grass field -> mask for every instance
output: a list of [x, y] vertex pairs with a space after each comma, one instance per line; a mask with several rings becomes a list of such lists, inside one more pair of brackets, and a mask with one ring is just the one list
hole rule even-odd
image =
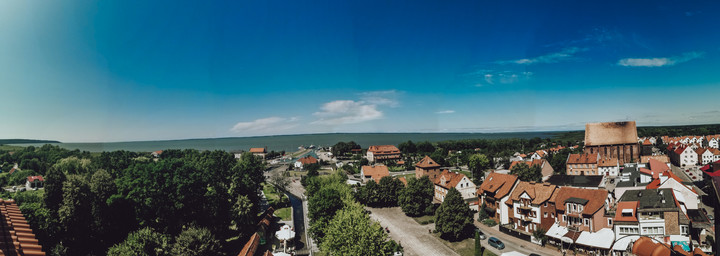
[[[473, 238], [469, 238], [456, 242], [451, 242], [440, 238], [439, 233], [434, 233], [435, 236], [446, 245], [461, 256], [473, 256], [475, 251], [475, 242]], [[497, 255], [486, 249], [483, 254], [483, 256], [497, 256]]]
[[412, 217], [416, 222], [422, 225], [428, 224], [430, 223], [434, 223], [434, 216], [432, 215], [425, 215], [427, 216], [413, 217]]
[[5, 151], [18, 151], [24, 148], [24, 147], [19, 146], [5, 145], [0, 145], [0, 150]]
[[276, 210], [274, 213], [275, 215], [279, 217], [284, 221], [289, 221], [291, 220], [292, 208], [290, 207], [284, 207], [286, 208], [281, 208]]

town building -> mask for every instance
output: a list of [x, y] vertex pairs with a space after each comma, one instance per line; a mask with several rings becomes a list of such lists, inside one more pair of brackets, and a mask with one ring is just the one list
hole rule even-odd
[[597, 165], [600, 158], [599, 153], [591, 153], [587, 154], [569, 154], [566, 163], [566, 175], [602, 175], [598, 173], [598, 167]]
[[555, 210], [554, 205], [550, 205], [548, 202], [553, 194], [556, 192], [557, 186], [546, 183], [540, 183], [520, 181], [511, 194], [510, 198], [506, 203], [511, 206], [509, 211], [510, 221], [515, 229], [530, 235], [537, 230], [543, 230], [547, 231], [555, 222]]
[[377, 183], [379, 183], [382, 178], [386, 176], [389, 176], [389, 171], [387, 167], [388, 166], [380, 165], [368, 166], [366, 165], [361, 167], [360, 176], [363, 183], [367, 183], [369, 180], [373, 180]]
[[424, 176], [429, 176], [430, 180], [434, 181], [441, 172], [440, 165], [428, 156], [425, 156], [422, 160], [415, 164], [415, 175], [418, 179]]
[[546, 182], [553, 185], [560, 186], [566, 186], [579, 188], [594, 189], [598, 189], [603, 187], [604, 176], [592, 176], [558, 175], [554, 175], [549, 178]]
[[538, 166], [541, 170], [542, 176], [542, 181], [546, 181], [548, 179], [553, 175], [554, 171], [553, 167], [550, 164], [546, 159], [533, 159], [535, 160], [527, 161], [515, 161], [511, 162], [509, 169], [510, 170], [512, 170], [515, 165], [522, 163], [524, 163], [530, 167], [534, 166]]
[[641, 159], [640, 163], [644, 163], [645, 164], [649, 163], [650, 159], [654, 159], [655, 160], [663, 163], [670, 167], [670, 158], [666, 155], [649, 155], [645, 156], [641, 156]]
[[618, 158], [621, 164], [640, 160], [640, 151], [639, 144], [637, 140], [637, 130], [635, 121], [628, 121], [624, 122], [586, 123], [584, 153], [589, 154], [599, 154], [600, 158]]
[[31, 190], [41, 188], [44, 186], [44, 180], [43, 176], [29, 176], [26, 178], [26, 182], [25, 186], [27, 190]]
[[547, 151], [543, 150], [537, 150], [531, 155], [530, 159], [533, 160], [537, 160], [545, 158], [546, 154], [547, 156]]
[[319, 164], [318, 159], [312, 156], [307, 156], [299, 159], [294, 163], [294, 167], [299, 169], [301, 170], [305, 168], [305, 166], [312, 164]]
[[267, 153], [267, 152], [266, 148], [250, 148], [250, 150], [249, 152], [253, 154], [253, 155], [261, 158], [264, 159]]
[[560, 187], [549, 201], [549, 205], [556, 207], [556, 222], [547, 230], [546, 235], [558, 244], [565, 242], [571, 242], [576, 246], [595, 253], [603, 255], [608, 254], [611, 248], [615, 236], [612, 230], [612, 217], [606, 216], [606, 212], [609, 208], [612, 202], [608, 196], [608, 191], [601, 189], [587, 189], [567, 187]]
[[366, 158], [371, 162], [386, 162], [390, 161], [395, 162], [401, 158], [401, 152], [396, 146], [392, 145], [374, 145], [369, 147]]
[[705, 145], [710, 148], [714, 148], [716, 149], [720, 148], [720, 134], [716, 134], [718, 135], [709, 135], [705, 137]]
[[698, 157], [697, 164], [701, 165], [705, 165], [710, 163], [714, 160], [714, 156], [713, 152], [708, 149], [710, 148], [699, 148], [695, 150], [695, 151]]
[[[668, 244], [672, 242], [689, 244], [690, 226], [690, 221], [685, 213], [679, 208], [673, 193], [672, 189], [647, 189], [643, 190], [635, 190], [625, 192], [618, 202], [626, 202], [620, 210], [621, 221], [615, 220], [616, 230], [619, 230], [618, 238], [624, 235], [633, 235], [648, 236]], [[633, 205], [638, 208], [632, 209]], [[623, 210], [625, 214], [623, 217]]]
[[698, 161], [698, 157], [697, 152], [690, 147], [686, 146], [679, 146], [670, 152], [670, 158], [673, 165], [680, 167], [693, 167], [697, 165]]
[[435, 191], [434, 196], [439, 202], [443, 202], [445, 197], [450, 189], [450, 188], [454, 188], [458, 190], [462, 196], [464, 200], [469, 201], [477, 201], [477, 192], [476, 185], [466, 176], [458, 172], [452, 172], [445, 169], [434, 181], [434, 185]]
[[620, 166], [619, 161], [617, 158], [602, 158], [604, 159], [600, 159], [597, 165], [598, 167], [598, 172], [600, 175], [607, 176], [615, 177], [618, 176], [620, 170]]
[[509, 207], [506, 203], [510, 196], [510, 192], [514, 189], [518, 181], [517, 175], [507, 174], [502, 174], [495, 172], [490, 172], [478, 189], [477, 194], [479, 198], [479, 203], [480, 207], [485, 209], [489, 216], [501, 225], [509, 223]]
[[633, 255], [640, 256], [647, 256], [670, 255], [699, 256], [709, 256], [699, 248], [695, 248], [691, 253], [685, 250], [682, 245], [678, 244], [672, 247], [672, 251], [667, 245], [660, 244], [647, 237], [640, 237], [633, 243], [631, 251]]
[[152, 152], [151, 151], [151, 155], [155, 158], [159, 158], [162, 155], [163, 151], [164, 150], [160, 150]]

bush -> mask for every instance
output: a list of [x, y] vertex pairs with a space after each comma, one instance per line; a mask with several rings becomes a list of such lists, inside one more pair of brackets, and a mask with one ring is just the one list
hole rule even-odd
[[491, 219], [486, 219], [482, 221], [483, 224], [487, 226], [492, 227], [498, 224], [497, 223], [495, 220]]

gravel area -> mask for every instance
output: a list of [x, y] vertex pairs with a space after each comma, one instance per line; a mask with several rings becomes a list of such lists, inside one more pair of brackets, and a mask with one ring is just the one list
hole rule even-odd
[[365, 208], [371, 212], [370, 217], [374, 220], [380, 222], [381, 226], [389, 228], [391, 238], [402, 245], [404, 249], [404, 255], [409, 256], [442, 255], [459, 255], [445, 245], [434, 236], [427, 231], [432, 227], [428, 225], [420, 225], [411, 218], [406, 216], [399, 207], [385, 208], [369, 208]]

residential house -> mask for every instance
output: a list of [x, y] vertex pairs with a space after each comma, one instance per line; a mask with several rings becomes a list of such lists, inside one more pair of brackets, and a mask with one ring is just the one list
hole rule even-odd
[[476, 191], [479, 198], [479, 205], [484, 208], [490, 217], [500, 224], [505, 224], [509, 223], [509, 208], [506, 203], [510, 196], [510, 192], [514, 189], [518, 181], [517, 175], [507, 174], [502, 174], [495, 172], [490, 172]]
[[566, 163], [566, 175], [602, 175], [598, 171], [597, 165], [600, 158], [600, 154], [596, 153], [592, 153], [588, 154], [569, 154]]
[[26, 182], [25, 186], [27, 190], [31, 190], [41, 188], [44, 186], [44, 180], [43, 176], [29, 176], [26, 178]]
[[450, 188], [454, 188], [458, 190], [462, 196], [464, 200], [468, 201], [476, 201], [477, 197], [477, 193], [476, 186], [468, 177], [461, 173], [445, 170], [434, 180], [435, 188], [434, 198], [442, 203]]
[[594, 189], [600, 189], [603, 185], [604, 176], [596, 176], [562, 175], [554, 175], [549, 178], [546, 182], [553, 185], [560, 186], [567, 186], [579, 188]]
[[555, 222], [555, 210], [554, 205], [549, 205], [549, 201], [551, 197], [557, 190], [557, 186], [546, 183], [540, 183], [520, 181], [511, 194], [510, 198], [506, 203], [511, 206], [509, 211], [510, 221], [513, 225], [513, 227], [523, 233], [530, 235], [537, 230], [543, 230], [547, 231]]
[[713, 155], [713, 162], [718, 161], [720, 161], [720, 149], [714, 148], [708, 148], [708, 152], [709, 150]]
[[415, 175], [418, 179], [424, 176], [429, 176], [430, 180], [434, 181], [441, 172], [440, 165], [428, 156], [425, 156], [422, 160], [415, 164]]
[[704, 165], [708, 164], [712, 162], [714, 158], [714, 155], [712, 151], [711, 151], [707, 148], [698, 148], [698, 149], [694, 151], [696, 152], [698, 157], [698, 162], [696, 162], [700, 165]]
[[304, 169], [304, 167], [310, 164], [315, 164], [319, 163], [317, 159], [315, 157], [311, 156], [307, 156], [297, 160], [294, 164], [294, 166], [295, 168]]
[[367, 159], [371, 162], [383, 162], [390, 161], [395, 162], [401, 158], [401, 152], [396, 146], [392, 145], [378, 145], [376, 146], [374, 145], [369, 147], [367, 151]]
[[155, 158], [159, 158], [163, 152], [163, 150], [159, 150], [157, 151], [151, 152], [151, 155]]
[[536, 165], [540, 167], [542, 175], [542, 181], [546, 181], [548, 179], [553, 175], [554, 171], [553, 167], [550, 164], [546, 159], [533, 159], [535, 160], [527, 161], [514, 161], [510, 164], [510, 168], [508, 169], [512, 170], [515, 165], [522, 163], [524, 163], [530, 167], [534, 166]]
[[547, 151], [543, 150], [537, 150], [531, 155], [530, 159], [533, 160], [539, 160], [545, 158], [546, 154], [547, 156]]
[[693, 167], [697, 165], [698, 159], [697, 152], [690, 147], [684, 146], [680, 146], [670, 152], [671, 161], [675, 166], [682, 167]]
[[636, 161], [640, 159], [640, 151], [639, 144], [637, 140], [637, 130], [635, 121], [629, 121], [625, 122], [590, 123], [586, 124], [584, 154], [599, 154], [599, 158], [618, 158], [621, 164]]
[[688, 184], [670, 171], [667, 170], [659, 175], [660, 176], [645, 187], [648, 189], [672, 189], [675, 198], [678, 202], [680, 208], [685, 213], [690, 209], [698, 209], [698, 204], [700, 200], [700, 197], [690, 183]]
[[705, 137], [705, 144], [707, 147], [716, 149], [720, 148], [720, 134], [716, 134], [718, 135], [709, 135]]
[[618, 236], [623, 235], [635, 235], [648, 236], [660, 241], [670, 244], [672, 241], [689, 243], [690, 226], [690, 221], [680, 208], [674, 196], [672, 189], [651, 189], [627, 191], [623, 195], [619, 201], [622, 202], [630, 202], [623, 205], [623, 210], [620, 210], [620, 215], [624, 211], [629, 215], [631, 207], [636, 204], [633, 217], [627, 216], [620, 216], [629, 218], [621, 218], [620, 223], [616, 219], [615, 223], [619, 232]]
[[615, 179], [620, 179], [615, 185], [613, 192], [615, 199], [620, 198], [626, 191], [633, 190], [642, 190], [646, 188], [653, 180], [659, 178], [660, 171], [654, 171], [651, 169], [641, 168], [636, 164], [626, 164], [624, 168], [621, 170], [620, 175]]
[[649, 163], [650, 159], [654, 159], [665, 164], [669, 167], [670, 167], [670, 158], [666, 155], [649, 155], [645, 156], [641, 156], [641, 160], [640, 163]]
[[555, 241], [562, 241], [571, 240], [575, 245], [598, 254], [604, 255], [608, 253], [614, 240], [615, 235], [612, 229], [612, 217], [605, 216], [611, 202], [608, 196], [608, 191], [603, 189], [587, 189], [568, 187], [560, 187], [549, 201], [549, 205], [553, 205], [556, 209], [556, 221], [545, 234]]
[[263, 159], [264, 159], [267, 153], [267, 152], [266, 148], [250, 148], [250, 152], [255, 156], [257, 156]]
[[387, 167], [388, 166], [380, 165], [368, 166], [366, 165], [361, 167], [360, 176], [362, 180], [363, 183], [367, 183], [370, 179], [374, 180], [378, 184], [382, 178], [386, 176], [389, 176], [389, 171]]
[[597, 166], [598, 166], [598, 173], [601, 175], [606, 176], [610, 176], [614, 177], [618, 176], [620, 170], [620, 166], [619, 161], [617, 158], [603, 158], [605, 159], [600, 159]]

